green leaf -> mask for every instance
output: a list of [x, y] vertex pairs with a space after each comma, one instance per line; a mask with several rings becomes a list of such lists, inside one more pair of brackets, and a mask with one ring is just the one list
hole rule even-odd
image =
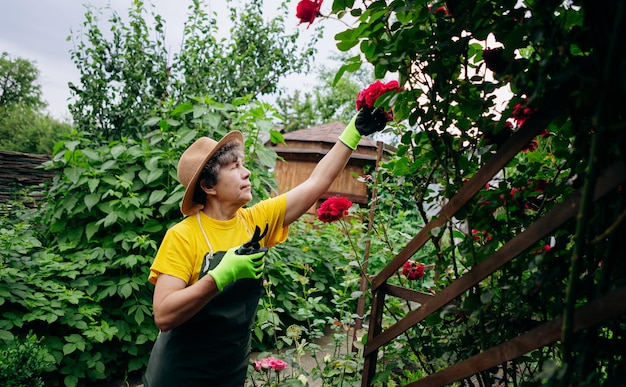
[[137, 309], [134, 315], [135, 323], [136, 321], [137, 325], [141, 325], [143, 322], [145, 318], [145, 316], [142, 310], [141, 309]]
[[0, 330], [0, 340], [2, 341], [9, 342], [14, 340], [14, 335], [9, 331], [4, 330]]
[[85, 196], [84, 201], [86, 205], [88, 210], [91, 211], [92, 207], [98, 203], [100, 199], [100, 194], [94, 193]]
[[148, 202], [148, 205], [151, 206], [161, 201], [167, 194], [168, 193], [164, 190], [156, 190], [151, 192]]
[[64, 378], [64, 383], [65, 387], [76, 387], [78, 384], [78, 378], [74, 375], [69, 375]]
[[172, 116], [175, 116], [193, 111], [194, 107], [193, 103], [188, 101], [180, 104], [177, 106], [175, 108], [172, 112]]
[[112, 156], [116, 159], [126, 151], [126, 147], [125, 146], [120, 144], [113, 147], [110, 151]]
[[102, 222], [104, 227], [109, 227], [117, 222], [118, 218], [118, 214], [114, 212], [111, 212], [104, 218], [103, 222]]
[[77, 348], [75, 344], [73, 343], [68, 343], [64, 345], [63, 346], [63, 354], [66, 356], [74, 352]]
[[146, 161], [145, 164], [145, 168], [149, 170], [152, 170], [158, 168], [159, 163], [161, 159], [160, 157], [153, 157]]
[[99, 227], [98, 222], [91, 222], [87, 224], [85, 228], [85, 234], [88, 240], [92, 240], [91, 239], [99, 229]]
[[349, 51], [351, 49], [356, 46], [359, 42], [359, 40], [355, 39], [353, 40], [343, 40], [339, 41], [336, 45], [339, 50], [345, 52]]
[[156, 233], [162, 230], [163, 229], [163, 225], [159, 222], [153, 219], [150, 219], [145, 223], [141, 229], [141, 232], [150, 233]]
[[150, 127], [156, 125], [160, 122], [161, 118], [162, 117], [157, 117], [156, 116], [148, 118], [144, 124], [144, 126]]
[[89, 192], [93, 193], [97, 188], [99, 186], [100, 180], [101, 179], [89, 179], [87, 183], [89, 188]]
[[[157, 180], [162, 177], [164, 173], [163, 169], [157, 168], [159, 169], [150, 170], [148, 176], [144, 178], [142, 178], [142, 180], [145, 184], [149, 184]], [[140, 179], [141, 177], [141, 172], [145, 172], [141, 170], [140, 175]]]
[[82, 167], [69, 167], [71, 168], [67, 168], [64, 172], [65, 175], [72, 183], [77, 184], [80, 178], [86, 171], [86, 169]]
[[133, 288], [132, 290], [132, 286], [130, 283], [126, 283], [124, 284], [118, 288], [118, 294], [124, 298], [129, 298], [132, 294]]

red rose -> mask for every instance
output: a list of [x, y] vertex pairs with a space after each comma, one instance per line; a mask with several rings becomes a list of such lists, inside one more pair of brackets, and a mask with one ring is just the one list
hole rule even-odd
[[544, 192], [548, 185], [548, 181], [544, 179], [540, 179], [535, 181], [530, 181], [528, 182], [528, 186], [533, 189], [534, 192], [544, 193]]
[[309, 27], [318, 15], [322, 4], [323, 0], [301, 0], [298, 4], [296, 10], [296, 17], [300, 19], [300, 24], [309, 22]]
[[321, 205], [318, 210], [318, 218], [323, 222], [328, 223], [337, 221], [344, 216], [348, 214], [348, 210], [352, 205], [353, 203], [347, 199], [343, 197], [331, 197], [324, 201]]
[[522, 127], [524, 123], [535, 111], [535, 109], [528, 107], [519, 103], [514, 106], [511, 117], [516, 121], [518, 127]]
[[403, 264], [402, 274], [409, 280], [418, 280], [423, 278], [425, 273], [425, 264], [415, 262], [411, 260], [409, 260]]
[[382, 83], [381, 81], [377, 81], [371, 84], [366, 88], [359, 92], [356, 101], [356, 109], [359, 110], [364, 106], [373, 107], [377, 99], [382, 95], [387, 92], [392, 91], [397, 91], [401, 90], [397, 81], [393, 80], [387, 83]]

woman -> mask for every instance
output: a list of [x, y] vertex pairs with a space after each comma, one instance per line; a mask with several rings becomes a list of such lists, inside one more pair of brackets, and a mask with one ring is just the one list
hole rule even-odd
[[[146, 387], [163, 386], [242, 386], [245, 382], [250, 352], [250, 336], [258, 301], [261, 293], [264, 256], [268, 248], [285, 241], [289, 225], [296, 220], [322, 196], [345, 166], [361, 137], [383, 129], [387, 121], [385, 111], [365, 107], [353, 118], [331, 150], [320, 161], [308, 179], [285, 194], [262, 201], [248, 208], [243, 208], [251, 199], [250, 171], [243, 165], [243, 137], [239, 131], [230, 132], [218, 142], [206, 137], [198, 139], [182, 155], [178, 165], [178, 179], [186, 187], [180, 210], [187, 217], [168, 231], [158, 251], [151, 269], [149, 281], [155, 285], [153, 300], [155, 322], [160, 332], [151, 354], [144, 381]], [[237, 251], [246, 241], [253, 251]]]

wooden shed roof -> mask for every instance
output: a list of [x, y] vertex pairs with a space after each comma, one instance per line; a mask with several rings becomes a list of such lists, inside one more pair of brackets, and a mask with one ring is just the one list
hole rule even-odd
[[[273, 145], [275, 152], [286, 160], [294, 160], [316, 162], [320, 160], [334, 145], [345, 128], [346, 124], [339, 121], [329, 123], [290, 132], [283, 134], [286, 143]], [[367, 164], [371, 164], [376, 161], [379, 143], [363, 136], [359, 143], [357, 148], [352, 155], [348, 164], [361, 166]], [[394, 148], [386, 144], [380, 143], [382, 147], [383, 152], [395, 151]]]
[[[291, 132], [284, 134], [284, 137], [286, 141], [320, 142], [330, 144], [334, 144], [345, 128], [346, 124], [339, 121], [333, 122], [316, 126]], [[377, 147], [376, 142], [369, 139], [370, 138], [363, 137], [359, 143], [359, 146], [375, 148]]]

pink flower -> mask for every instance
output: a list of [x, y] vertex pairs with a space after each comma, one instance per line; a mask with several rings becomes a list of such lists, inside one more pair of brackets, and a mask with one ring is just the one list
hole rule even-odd
[[285, 361], [278, 359], [274, 358], [270, 358], [270, 367], [276, 371], [281, 371], [285, 369], [288, 365]]
[[337, 221], [344, 216], [348, 214], [348, 210], [352, 205], [353, 203], [347, 199], [343, 197], [331, 197], [324, 201], [321, 205], [318, 210], [318, 219], [325, 223], [329, 223]]
[[[363, 106], [367, 106], [373, 108], [377, 99], [384, 94], [388, 92], [394, 91], [396, 92], [401, 90], [397, 81], [393, 80], [387, 83], [382, 83], [381, 81], [377, 81], [371, 84], [366, 88], [359, 92], [356, 101], [356, 108], [358, 112]], [[393, 114], [390, 110], [387, 113], [388, 120], [393, 120]]]
[[254, 369], [258, 371], [266, 371], [270, 370], [281, 371], [285, 369], [288, 365], [285, 361], [272, 357], [274, 356], [270, 356], [254, 362]]
[[300, 19], [300, 24], [309, 22], [309, 25], [307, 28], [312, 24], [316, 17], [320, 15], [319, 13], [323, 0], [300, 0], [297, 6], [296, 11], [296, 17]]
[[402, 273], [408, 280], [418, 280], [423, 278], [425, 273], [425, 264], [415, 262], [411, 260], [409, 260], [403, 264]]

